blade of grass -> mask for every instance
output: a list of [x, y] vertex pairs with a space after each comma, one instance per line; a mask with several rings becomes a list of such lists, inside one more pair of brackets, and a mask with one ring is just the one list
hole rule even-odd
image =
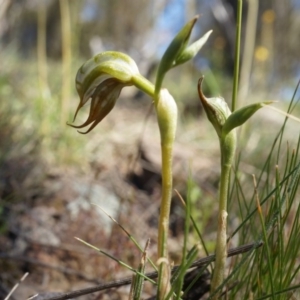
[[[180, 283], [181, 280], [183, 280], [184, 276], [193, 263], [198, 253], [199, 249], [199, 244], [193, 246], [192, 249], [191, 249], [188, 254], [184, 266], [183, 264], [179, 266], [178, 270], [176, 270], [176, 276], [172, 277], [172, 284], [171, 289], [167, 296], [165, 300], [169, 300], [175, 291], [177, 291], [178, 294], [177, 288]], [[180, 298], [181, 294], [181, 290], [180, 289], [179, 294], [180, 295], [176, 294], [177, 299], [181, 299], [177, 297], [179, 296]]]
[[[186, 265], [187, 256], [186, 258], [187, 250], [187, 244], [189, 233], [190, 226], [191, 206], [191, 200], [190, 196], [191, 190], [191, 178], [189, 178], [188, 181], [187, 194], [187, 198], [185, 208], [185, 215], [184, 236], [184, 240], [182, 254], [182, 259], [181, 263], [183, 266]], [[175, 287], [174, 291], [176, 295], [176, 300], [179, 300], [181, 296], [181, 293], [183, 285], [185, 273], [181, 272], [176, 281]]]
[[78, 241], [93, 249], [102, 254], [108, 257], [116, 262], [122, 266], [135, 273], [139, 275], [140, 276], [144, 277], [145, 279], [146, 280], [156, 285], [156, 282], [151, 279], [145, 275], [139, 272], [130, 266], [118, 259], [106, 252], [87, 242], [77, 237], [74, 238], [78, 240]]
[[136, 278], [136, 274], [133, 274], [132, 277], [132, 284], [131, 284], [129, 293], [128, 300], [133, 300], [134, 296], [134, 285]]
[[[250, 212], [248, 215], [241, 223], [233, 232], [229, 238], [230, 239], [244, 226], [246, 222], [250, 220], [256, 212], [257, 210], [257, 208], [256, 208]], [[294, 174], [296, 174], [300, 172], [300, 162], [286, 177], [281, 180], [280, 185], [281, 186]], [[276, 193], [277, 188], [274, 188], [262, 201], [261, 199], [260, 206], [261, 206], [273, 195]]]
[[225, 279], [221, 285], [209, 296], [208, 300], [214, 299], [213, 298], [214, 296], [222, 290], [231, 279], [242, 267], [250, 257], [253, 253], [254, 250], [262, 246], [263, 244], [262, 240], [260, 239], [256, 241], [256, 242], [252, 244], [250, 249], [249, 250], [241, 260], [235, 267], [232, 271]]
[[287, 112], [287, 114], [282, 126], [282, 134], [280, 134], [278, 150], [277, 151], [277, 165], [279, 161], [279, 157], [281, 150], [281, 146], [283, 135], [283, 131], [289, 118], [290, 113], [293, 111], [294, 107], [295, 107], [294, 102], [297, 92], [299, 88], [300, 83], [300, 79], [297, 85], [291, 100], [288, 107]]
[[206, 269], [208, 268], [209, 264], [207, 264], [207, 265], [200, 269], [197, 275], [191, 282], [188, 287], [184, 290], [184, 294], [182, 295], [183, 297], [187, 295], [188, 293], [198, 280], [203, 274]]
[[[195, 220], [190, 213], [190, 218], [193, 224], [194, 229], [195, 229], [198, 236], [200, 240], [202, 246], [207, 257], [209, 254], [203, 238], [199, 228]], [[178, 191], [175, 188], [175, 191], [184, 207], [186, 205], [184, 200]], [[212, 268], [212, 266], [210, 263], [210, 267]]]
[[[132, 281], [133, 291], [133, 295], [132, 299], [135, 300], [140, 300], [142, 294], [144, 282], [144, 277], [139, 275], [140, 274], [136, 274], [133, 283]], [[141, 261], [137, 270], [137, 272], [142, 274], [145, 275], [145, 269], [147, 258], [147, 254], [150, 243], [150, 239], [148, 239], [145, 246], [144, 251], [142, 255]]]
[[271, 261], [271, 256], [270, 249], [269, 247], [267, 234], [261, 207], [257, 190], [257, 186], [255, 178], [255, 176], [253, 176], [254, 187], [255, 191], [256, 197], [257, 210], [260, 218], [262, 228], [263, 236], [265, 244], [267, 254], [267, 258], [269, 273], [270, 283], [271, 285], [272, 299], [275, 300], [274, 289], [274, 281], [273, 283], [274, 274]]
[[71, 84], [72, 80], [71, 79], [71, 47], [71, 32], [72, 34], [71, 28], [70, 7], [69, 0], [60, 0], [59, 3], [60, 7], [61, 19], [61, 26], [62, 48], [62, 92], [61, 117], [60, 115], [61, 126], [65, 127], [66, 120], [68, 120], [70, 104]]
[[[288, 115], [287, 115], [273, 142], [270, 151], [264, 164], [262, 167], [260, 175], [257, 178], [257, 185], [259, 186], [263, 176], [263, 174], [267, 173], [268, 168], [270, 168], [271, 160], [273, 153], [274, 153], [276, 144], [279, 145], [278, 147], [276, 163], [279, 164], [279, 158], [281, 143], [285, 130], [286, 124], [288, 120]], [[287, 114], [291, 113], [295, 107], [296, 103], [295, 101], [296, 95], [300, 85], [300, 81], [299, 81], [296, 87], [291, 100], [290, 102], [287, 110]], [[251, 201], [252, 202], [254, 198], [252, 198]]]
[[[113, 222], [117, 224], [120, 228], [134, 244], [143, 254], [144, 250], [141, 246], [136, 240], [129, 232], [130, 231], [126, 230], [124, 226], [122, 225], [110, 215], [100, 206], [94, 203], [91, 203], [101, 209], [101, 211], [105, 213]], [[154, 269], [157, 271], [157, 267], [153, 261], [152, 262], [151, 258], [147, 257], [147, 259]]]
[[[279, 282], [278, 286], [280, 290], [282, 287], [283, 276], [283, 272], [280, 271], [283, 270], [284, 266], [282, 265], [283, 261], [284, 249], [284, 235], [282, 235], [283, 231], [283, 226], [281, 225], [285, 225], [281, 222], [282, 218], [282, 210], [280, 206], [281, 201], [280, 200], [280, 189], [278, 188], [275, 198], [276, 205], [279, 212], [277, 223], [278, 231], [278, 236], [283, 238], [278, 238], [278, 249], [279, 247], [278, 256], [278, 267], [277, 269], [279, 272], [278, 276], [276, 276]], [[276, 176], [275, 174], [276, 186], [278, 186], [279, 188], [280, 177], [278, 168], [276, 168]], [[288, 166], [288, 160], [287, 158], [286, 166]], [[287, 168], [288, 167], [284, 168], [287, 169]], [[276, 268], [273, 269], [276, 270]]]
[[[298, 284], [293, 286], [282, 290], [274, 292], [274, 295], [279, 295], [284, 294], [288, 292], [293, 291], [300, 288], [300, 284]], [[267, 294], [269, 295], [266, 295], [262, 297], [255, 299], [258, 300], [262, 300], [267, 299], [272, 297], [272, 294]]]
[[236, 32], [235, 53], [234, 66], [233, 85], [232, 102], [231, 111], [234, 112], [236, 108], [237, 97], [238, 89], [239, 73], [240, 55], [241, 35], [242, 15], [242, 8], [243, 2], [242, 0], [238, 0], [237, 5], [237, 15]]

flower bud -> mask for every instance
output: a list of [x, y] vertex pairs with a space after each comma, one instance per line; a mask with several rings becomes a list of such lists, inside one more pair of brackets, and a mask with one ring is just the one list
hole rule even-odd
[[164, 77], [167, 71], [176, 66], [184, 63], [194, 57], [206, 42], [209, 36], [212, 31], [210, 31], [201, 38], [189, 46], [187, 46], [189, 41], [192, 30], [199, 16], [195, 16], [195, 17], [182, 27], [182, 28], [174, 38], [166, 50], [162, 58], [158, 68], [155, 86], [155, 90], [156, 96], [161, 88]]
[[176, 57], [173, 67], [184, 63], [191, 59], [193, 59], [200, 50], [204, 45], [207, 41], [209, 37], [212, 32], [212, 30], [209, 31], [199, 39], [187, 47]]
[[212, 98], [206, 98], [202, 91], [202, 87], [203, 77], [200, 77], [198, 84], [198, 90], [199, 96], [208, 118], [215, 128], [218, 135], [221, 139], [225, 138], [232, 130], [240, 126], [246, 122], [257, 110], [269, 104], [274, 103], [271, 101], [261, 102], [248, 105], [237, 110], [232, 113], [224, 99], [220, 97]]
[[208, 118], [214, 127], [220, 139], [222, 135], [222, 129], [228, 117], [230, 116], [231, 112], [227, 104], [224, 99], [220, 97], [210, 98], [206, 98], [203, 93], [202, 90], [202, 84], [204, 76], [199, 79], [198, 86], [198, 94]]

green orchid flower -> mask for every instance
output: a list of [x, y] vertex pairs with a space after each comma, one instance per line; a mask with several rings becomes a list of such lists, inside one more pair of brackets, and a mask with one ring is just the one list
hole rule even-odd
[[78, 71], [76, 77], [76, 88], [80, 98], [80, 102], [74, 116], [74, 122], [80, 109], [91, 99], [91, 103], [89, 115], [86, 121], [80, 125], [70, 125], [75, 128], [83, 128], [89, 125], [91, 125], [85, 134], [91, 131], [113, 108], [123, 88], [127, 86], [135, 85], [148, 93], [153, 94], [153, 85], [140, 75], [137, 65], [130, 57], [123, 53], [111, 51], [106, 51], [95, 56], [82, 65], [82, 66]]

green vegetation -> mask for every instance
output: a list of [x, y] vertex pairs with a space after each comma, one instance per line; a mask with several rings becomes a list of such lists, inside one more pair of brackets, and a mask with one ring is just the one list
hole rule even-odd
[[[173, 67], [194, 57], [205, 42], [199, 41], [188, 47], [187, 43], [196, 18], [184, 26], [168, 47], [158, 67], [155, 87], [139, 74], [138, 68], [132, 59], [122, 53], [114, 52], [104, 52], [91, 59], [82, 66], [77, 73], [76, 82], [77, 91], [80, 97], [80, 103], [76, 112], [91, 98], [92, 102], [88, 119], [80, 126], [71, 125], [76, 128], [81, 128], [92, 124], [86, 133], [92, 129], [112, 110], [123, 87], [130, 85], [134, 85], [152, 97], [156, 113], [161, 138], [162, 168], [162, 193], [158, 231], [158, 286], [156, 298], [162, 300], [175, 298], [181, 299], [184, 277], [187, 271], [197, 256], [199, 245], [195, 245], [187, 253], [187, 243], [190, 213], [190, 200], [187, 201], [182, 264], [172, 276], [168, 252], [168, 242], [169, 220], [172, 192], [172, 156], [177, 120], [177, 109], [173, 97], [165, 90], [161, 88], [165, 74]], [[244, 258], [233, 266], [231, 274], [224, 278], [226, 271], [227, 249], [227, 216], [232, 217], [227, 207], [230, 185], [230, 176], [235, 156], [236, 144], [236, 128], [240, 126], [252, 116], [257, 110], [270, 102], [254, 103], [231, 112], [223, 98], [206, 98], [203, 94], [201, 85], [203, 78], [199, 82], [199, 96], [209, 120], [215, 128], [220, 143], [221, 163], [221, 171], [219, 187], [219, 212], [217, 224], [216, 259], [211, 285], [211, 292], [210, 299], [218, 299], [223, 292], [222, 289], [247, 261], [249, 255], [255, 255], [259, 251], [252, 251]], [[276, 176], [276, 184], [274, 189], [261, 203], [258, 193], [256, 180], [254, 180], [254, 197], [256, 201], [256, 208], [252, 212], [249, 210], [235, 234], [239, 232], [240, 228], [244, 228], [244, 224], [255, 214], [259, 216], [261, 232], [256, 238], [253, 249], [263, 241], [265, 254], [265, 265], [261, 261], [259, 267], [264, 266], [264, 272], [268, 278], [265, 288], [261, 290], [274, 299], [277, 294], [285, 293], [286, 289], [290, 290], [292, 282], [296, 275], [293, 268], [289, 268], [287, 279], [284, 275], [275, 274], [275, 269], [288, 261], [282, 261], [284, 254], [283, 228], [286, 218], [286, 212], [282, 210], [286, 195], [282, 195], [281, 187], [295, 195], [299, 180], [300, 166], [295, 165], [297, 155], [295, 153], [291, 160], [294, 165], [287, 164], [284, 174], [291, 177], [290, 186], [284, 185], [277, 171]], [[132, 287], [132, 299], [140, 299], [143, 275], [140, 271], [136, 271], [133, 287], [138, 282], [139, 288]], [[237, 47], [235, 78], [232, 107], [236, 106], [237, 85], [238, 75], [239, 47]], [[243, 292], [249, 297], [254, 292], [256, 283], [255, 281], [245, 285], [251, 289], [243, 291], [244, 285], [237, 292], [240, 298]], [[267, 216], [263, 216], [262, 205], [274, 195], [278, 195], [272, 202]], [[280, 262], [274, 256], [273, 247], [279, 247]], [[290, 266], [294, 265], [297, 256], [294, 251], [290, 258], [291, 262]], [[273, 237], [275, 224], [279, 227], [279, 234]], [[274, 276], [281, 276], [281, 280], [275, 280]], [[238, 11], [241, 22], [241, 7]], [[250, 280], [251, 276], [243, 275]], [[287, 212], [292, 209], [289, 205]], [[240, 45], [239, 35], [237, 41]], [[271, 149], [270, 158], [274, 148]], [[236, 183], [240, 185], [237, 177]], [[207, 39], [207, 35], [201, 39]], [[282, 220], [279, 216], [285, 216]], [[259, 269], [259, 275], [263, 269]], [[268, 243], [271, 238], [272, 244]], [[236, 289], [233, 284], [232, 290]], [[236, 195], [232, 194], [231, 199]]]
[[[260, 99], [242, 107], [238, 86], [241, 18], [242, 8], [240, 0], [238, 10], [238, 24], [231, 110], [222, 97], [206, 98], [202, 89], [203, 76], [198, 85], [199, 97], [207, 117], [213, 126], [207, 126], [207, 120], [196, 121], [190, 116], [182, 117], [185, 98], [197, 90], [196, 85], [199, 75], [195, 70], [190, 71], [185, 63], [193, 58], [208, 39], [210, 31], [197, 41], [188, 46], [189, 39], [197, 17], [187, 23], [170, 44], [158, 65], [156, 76], [152, 83], [139, 72], [138, 65], [126, 54], [114, 51], [103, 52], [90, 59], [79, 69], [76, 79], [76, 88], [80, 98], [79, 107], [75, 108], [75, 88], [72, 84], [72, 78], [78, 68], [78, 58], [72, 56], [70, 38], [70, 19], [68, 2], [60, 1], [64, 21], [61, 25], [62, 33], [62, 64], [55, 61], [46, 61], [45, 26], [45, 15], [40, 10], [37, 52], [38, 61], [24, 60], [8, 48], [0, 77], [0, 97], [6, 101], [0, 101], [0, 170], [5, 170], [8, 161], [16, 163], [24, 159], [39, 165], [40, 158], [45, 164], [82, 169], [92, 161], [90, 148], [101, 147], [101, 134], [112, 134], [99, 126], [92, 131], [113, 109], [124, 87], [133, 86], [145, 93], [155, 109], [160, 136], [162, 170], [161, 203], [158, 224], [157, 260], [149, 255], [149, 239], [143, 248], [125, 228], [126, 224], [118, 224], [141, 254], [141, 260], [137, 268], [78, 237], [78, 241], [116, 262], [133, 273], [131, 289], [129, 299], [142, 299], [145, 280], [151, 283], [156, 290], [156, 299], [189, 299], [189, 292], [197, 287], [197, 280], [208, 276], [209, 290], [199, 294], [199, 300], [206, 292], [207, 299], [269, 299], [278, 300], [299, 298], [300, 280], [300, 209], [299, 200], [300, 162], [299, 158], [300, 138], [291, 132], [288, 127], [292, 115], [299, 110], [298, 103], [299, 93], [297, 85], [292, 99], [288, 103], [282, 124], [271, 131], [268, 119], [258, 118], [254, 113], [272, 102], [267, 99]], [[196, 155], [201, 156], [206, 151], [213, 151], [212, 160], [220, 160], [220, 170], [215, 171], [214, 192], [204, 191], [193, 175], [192, 163], [184, 192], [174, 196], [174, 191], [177, 187], [173, 180], [173, 149], [176, 139], [177, 113], [182, 131], [190, 124], [204, 128], [204, 135], [207, 140], [216, 139], [220, 147], [220, 154], [215, 149], [201, 150]], [[169, 239], [171, 200], [180, 199], [184, 212], [181, 263], [173, 269]], [[79, 129], [90, 125], [87, 136], [79, 134], [66, 125], [75, 109], [75, 117], [82, 118], [77, 114], [91, 98], [91, 103], [87, 118], [80, 126], [70, 125]], [[14, 201], [20, 201], [21, 197], [13, 197], [8, 193], [2, 193], [0, 205], [0, 233], [6, 233], [5, 210]], [[199, 257], [214, 251], [216, 255], [197, 267], [196, 275], [187, 283], [186, 276]], [[216, 92], [217, 83], [222, 77], [208, 70], [206, 74], [205, 86]], [[246, 252], [227, 259], [228, 248], [251, 244]], [[149, 264], [156, 274], [149, 275], [146, 270]], [[222, 83], [223, 87], [231, 84], [227, 76]], [[177, 81], [188, 84], [183, 91]], [[198, 144], [205, 142], [197, 136]]]

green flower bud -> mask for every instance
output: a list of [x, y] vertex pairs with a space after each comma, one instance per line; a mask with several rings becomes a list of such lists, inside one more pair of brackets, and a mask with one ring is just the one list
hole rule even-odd
[[182, 52], [186, 47], [190, 37], [191, 33], [192, 30], [198, 18], [198, 16], [196, 16], [183, 27], [174, 38], [166, 50], [161, 60], [159, 67], [158, 73], [163, 72], [161, 73], [165, 73], [173, 66], [176, 59]]
[[184, 26], [175, 37], [170, 44], [166, 50], [162, 58], [158, 68], [155, 87], [155, 93], [158, 94], [160, 89], [162, 85], [163, 79], [167, 71], [176, 66], [182, 64], [187, 61], [193, 58], [198, 52], [206, 42], [209, 36], [212, 31], [210, 31], [197, 41], [192, 44], [193, 45], [187, 46], [189, 41], [192, 30], [199, 16], [195, 16], [193, 19], [186, 24]]
[[189, 46], [185, 48], [175, 60], [173, 66], [174, 67], [184, 63], [191, 59], [193, 59], [200, 50], [204, 45], [207, 41], [209, 37], [212, 32], [212, 30], [211, 30], [206, 33], [206, 34], [196, 41]]
[[213, 125], [220, 139], [224, 139], [232, 130], [240, 126], [246, 122], [257, 110], [269, 104], [274, 103], [271, 101], [261, 102], [248, 105], [235, 111], [232, 114], [224, 99], [220, 97], [212, 98], [206, 98], [202, 91], [202, 87], [203, 77], [200, 77], [198, 84], [198, 90], [199, 96], [208, 118]]
[[199, 78], [198, 87], [198, 94], [208, 118], [214, 127], [220, 139], [222, 135], [222, 129], [227, 119], [231, 114], [231, 112], [227, 104], [224, 99], [220, 97], [210, 98], [206, 98], [203, 93], [202, 90], [202, 84], [204, 77]]

